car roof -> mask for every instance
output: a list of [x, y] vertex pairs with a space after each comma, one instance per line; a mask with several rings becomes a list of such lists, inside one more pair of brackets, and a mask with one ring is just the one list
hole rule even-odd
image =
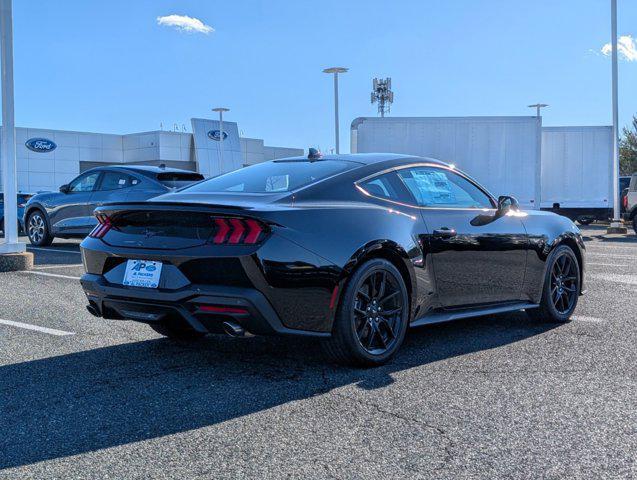
[[388, 153], [358, 153], [356, 154], [336, 154], [324, 155], [317, 159], [310, 159], [306, 156], [302, 156], [283, 158], [273, 160], [274, 162], [297, 161], [324, 161], [329, 160], [344, 161], [358, 163], [362, 165], [370, 165], [394, 160], [397, 161], [425, 161], [444, 165], [448, 164], [432, 158], [411, 155]]
[[86, 171], [101, 170], [111, 170], [135, 172], [146, 174], [153, 173], [159, 174], [160, 173], [183, 173], [194, 174], [198, 173], [190, 170], [180, 169], [168, 167], [150, 166], [144, 165], [109, 165], [105, 166], [95, 167]]

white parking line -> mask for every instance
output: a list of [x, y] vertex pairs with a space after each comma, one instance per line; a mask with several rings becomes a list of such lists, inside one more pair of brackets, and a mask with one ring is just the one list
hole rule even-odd
[[637, 258], [637, 251], [635, 254], [631, 255], [622, 254], [604, 253], [589, 252], [588, 251], [587, 256], [594, 256], [613, 257], [630, 258], [634, 259]]
[[578, 321], [591, 322], [596, 323], [600, 323], [605, 322], [605, 320], [600, 318], [588, 316], [580, 315], [576, 315], [572, 317], [573, 320]]
[[631, 265], [623, 264], [618, 264], [602, 263], [590, 262], [586, 262], [586, 265], [593, 265], [604, 266], [621, 267], [625, 268], [626, 267]]
[[24, 329], [37, 331], [57, 336], [63, 336], [74, 335], [74, 332], [69, 332], [40, 326], [18, 322], [8, 320], [0, 319], [0, 324], [2, 324]]
[[61, 265], [38, 265], [34, 266], [34, 270], [54, 269], [61, 268], [74, 268], [83, 267], [83, 265], [81, 264], [65, 264]]
[[54, 252], [63, 253], [76, 254], [80, 255], [81, 253], [78, 251], [67, 250], [61, 249], [51, 248], [47, 248], [35, 247], [27, 246], [27, 249], [30, 250], [48, 252]]
[[80, 280], [80, 277], [64, 275], [44, 272], [31, 270], [32, 271], [22, 271], [17, 273], [26, 274], [37, 275], [49, 277], [62, 278], [76, 280]]

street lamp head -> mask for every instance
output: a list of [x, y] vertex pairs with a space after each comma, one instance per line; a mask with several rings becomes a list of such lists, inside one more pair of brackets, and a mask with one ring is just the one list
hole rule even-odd
[[220, 107], [215, 107], [217, 108], [213, 108], [212, 111], [217, 112], [226, 112], [230, 110], [228, 108]]
[[344, 73], [348, 71], [348, 68], [340, 67], [331, 67], [323, 70], [324, 73]]
[[536, 104], [528, 105], [529, 108], [542, 108], [550, 106], [548, 104], [538, 103]]

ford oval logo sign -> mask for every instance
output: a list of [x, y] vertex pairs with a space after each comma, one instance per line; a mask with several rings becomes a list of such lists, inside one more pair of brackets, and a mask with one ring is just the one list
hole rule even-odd
[[25, 142], [25, 145], [29, 150], [40, 153], [50, 152], [54, 150], [58, 146], [54, 142], [48, 139], [42, 138], [31, 138]]
[[[207, 132], [207, 136], [211, 139], [216, 141], [220, 141], [221, 139], [221, 134], [220, 130], [211, 130]], [[223, 135], [223, 140], [225, 140], [228, 136], [226, 132], [224, 130]]]

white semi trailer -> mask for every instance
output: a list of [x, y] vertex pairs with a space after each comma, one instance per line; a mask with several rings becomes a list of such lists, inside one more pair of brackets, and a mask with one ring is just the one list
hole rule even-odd
[[356, 153], [389, 152], [429, 157], [452, 164], [473, 177], [495, 195], [514, 195], [525, 208], [539, 208], [537, 201], [539, 197], [540, 177], [541, 121], [539, 117], [518, 117], [359, 117], [352, 122], [351, 133], [351, 152]]
[[612, 156], [612, 132], [610, 127], [542, 127], [540, 117], [359, 117], [352, 122], [351, 135], [351, 153], [391, 152], [429, 157], [451, 163], [472, 176], [495, 195], [514, 195], [525, 208], [551, 210], [586, 224], [595, 219], [607, 218], [612, 208], [611, 160]]

